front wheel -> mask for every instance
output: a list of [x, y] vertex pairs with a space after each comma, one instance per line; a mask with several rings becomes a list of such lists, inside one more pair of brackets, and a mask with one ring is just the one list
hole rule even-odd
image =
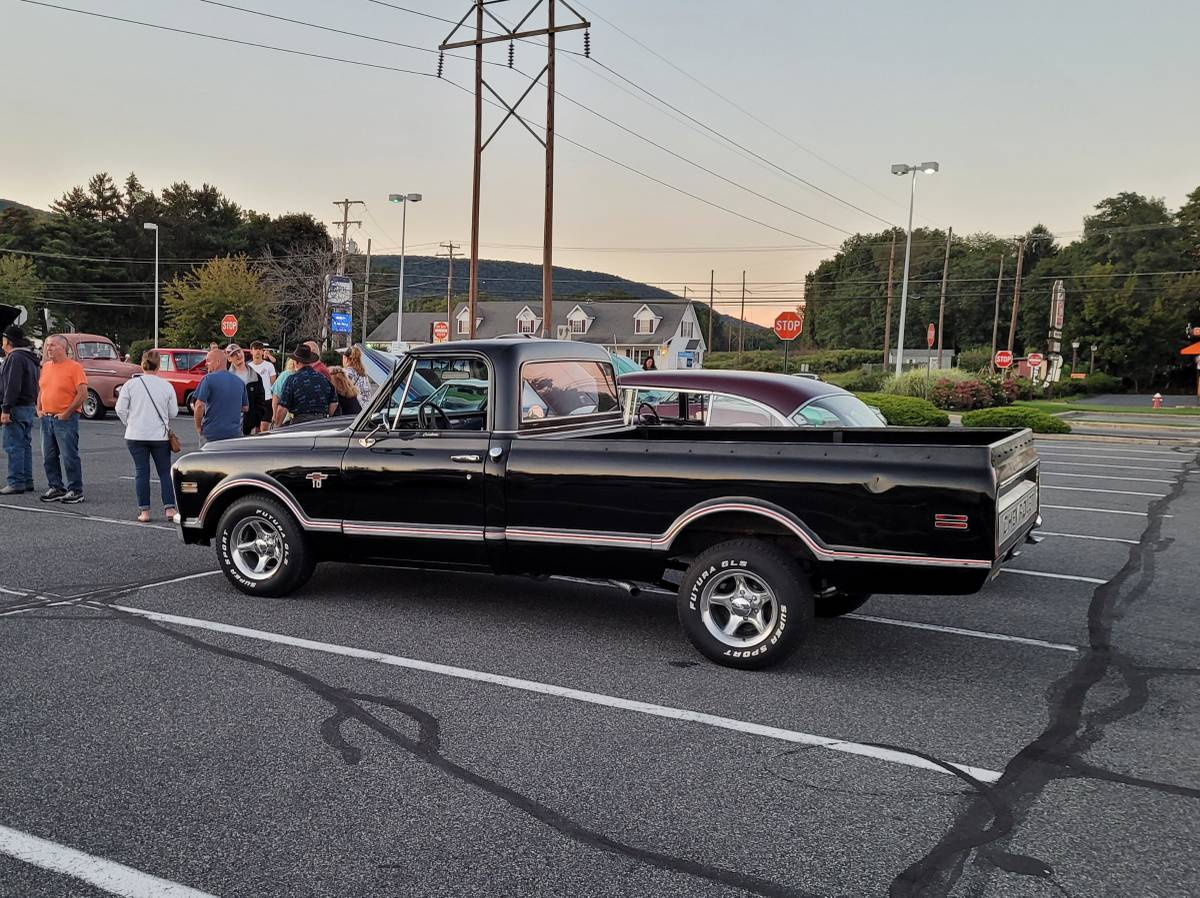
[[848, 614], [857, 610], [871, 598], [871, 594], [854, 594], [836, 593], [832, 595], [819, 597], [815, 601], [815, 612], [817, 617], [836, 617]]
[[804, 573], [792, 559], [770, 544], [754, 540], [736, 540], [717, 545], [701, 553], [687, 570], [679, 590], [676, 610], [685, 633], [696, 649], [717, 664], [742, 669], [762, 669], [784, 660], [797, 648], [813, 619], [813, 597]]
[[261, 495], [250, 495], [234, 502], [223, 514], [217, 528], [215, 544], [219, 562], [225, 575], [236, 588], [248, 595], [285, 596], [299, 588], [309, 579], [315, 566], [314, 556], [297, 521], [274, 499]]
[[107, 409], [103, 404], [98, 394], [93, 389], [88, 389], [86, 397], [80, 410], [83, 417], [89, 420], [101, 420], [107, 415]]

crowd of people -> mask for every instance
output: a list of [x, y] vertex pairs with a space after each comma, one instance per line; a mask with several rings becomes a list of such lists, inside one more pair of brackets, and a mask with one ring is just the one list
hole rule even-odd
[[[193, 421], [201, 447], [216, 441], [268, 432], [272, 428], [358, 412], [371, 398], [375, 384], [368, 378], [359, 346], [344, 350], [341, 367], [327, 367], [321, 360], [316, 341], [302, 343], [290, 354], [282, 371], [276, 370], [276, 360], [262, 342], [250, 343], [250, 356], [236, 343], [210, 345], [206, 360], [207, 372], [193, 394]], [[83, 366], [69, 357], [67, 341], [56, 334], [45, 341], [41, 361], [20, 327], [13, 324], [3, 331], [4, 364], [0, 369], [0, 425], [7, 462], [7, 477], [0, 496], [36, 491], [33, 473], [33, 429], [40, 428], [44, 471], [48, 487], [40, 496], [41, 501], [77, 504], [84, 501], [83, 473], [79, 447], [79, 414], [89, 390]], [[176, 510], [170, 470], [172, 453], [180, 446], [170, 421], [179, 413], [173, 386], [155, 375], [161, 365], [158, 351], [145, 350], [140, 361], [142, 371], [121, 387], [115, 411], [125, 428], [124, 438], [134, 466], [134, 487], [138, 510], [137, 521], [151, 520], [151, 465], [158, 475], [164, 516], [172, 521]]]

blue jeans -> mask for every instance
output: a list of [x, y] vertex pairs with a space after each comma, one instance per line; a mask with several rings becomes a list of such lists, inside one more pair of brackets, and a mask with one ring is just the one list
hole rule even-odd
[[32, 431], [33, 423], [36, 418], [36, 407], [32, 405], [22, 405], [11, 408], [11, 423], [3, 426], [3, 447], [7, 457], [7, 483], [10, 487], [23, 489], [33, 483], [32, 464]]
[[47, 414], [40, 418], [44, 467], [49, 487], [56, 489], [64, 489], [63, 471], [65, 471], [66, 489], [83, 493], [82, 470], [79, 449], [78, 414], [73, 414], [65, 421], [58, 419], [55, 415]]
[[171, 472], [171, 462], [169, 444], [166, 440], [154, 441], [126, 440], [128, 449], [134, 461], [135, 473], [135, 488], [139, 510], [147, 511], [151, 508], [150, 491], [150, 461], [153, 459], [160, 483], [161, 496], [164, 508], [174, 508], [175, 502]]

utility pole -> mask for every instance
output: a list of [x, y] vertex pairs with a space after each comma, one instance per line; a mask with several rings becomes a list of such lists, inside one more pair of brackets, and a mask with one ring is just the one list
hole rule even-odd
[[715, 315], [715, 303], [714, 299], [715, 291], [715, 269], [710, 269], [710, 313], [708, 325], [708, 338], [706, 342], [706, 347], [709, 352], [716, 351], [713, 345], [713, 326]]
[[941, 371], [943, 364], [943, 335], [944, 313], [948, 276], [948, 268], [952, 237], [952, 227], [948, 227], [947, 234], [943, 273], [939, 306], [937, 333], [938, 365]]
[[348, 219], [349, 209], [352, 205], [365, 205], [364, 201], [358, 200], [351, 200], [347, 198], [341, 201], [334, 201], [333, 205], [342, 207], [343, 213], [342, 220], [333, 222], [337, 226], [341, 228], [341, 235], [339, 248], [338, 275], [345, 275], [346, 259], [348, 243], [348, 229], [350, 225], [362, 227], [362, 221], [352, 221]]
[[894, 267], [895, 256], [896, 236], [893, 231], [893, 235], [889, 258], [885, 320], [885, 331], [883, 345], [883, 363], [885, 371], [890, 362], [891, 317], [893, 304]]
[[371, 266], [371, 257], [372, 239], [368, 237], [363, 295], [362, 324], [362, 342], [365, 343], [367, 336], [367, 324], [369, 293]]
[[1019, 245], [1016, 267], [1013, 304], [1007, 348], [1011, 353], [1013, 350], [1017, 325], [1022, 277], [1023, 257], [1027, 241], [1023, 237]]
[[[547, 11], [546, 28], [521, 29], [544, 1], [537, 0], [513, 28], [500, 20], [488, 7], [513, 0], [473, 0], [474, 34], [470, 39], [453, 40], [471, 16], [471, 10], [460, 19], [439, 47], [438, 74], [440, 78], [446, 51], [468, 47], [475, 49], [474, 118], [474, 146], [469, 291], [469, 336], [474, 338], [478, 289], [479, 229], [482, 155], [487, 146], [508, 120], [514, 117], [543, 146], [545, 153], [544, 226], [543, 259], [543, 334], [547, 335], [553, 319], [553, 194], [554, 170], [556, 36], [559, 32], [590, 28], [590, 24], [565, 0], [545, 0]], [[546, 36], [547, 62], [514, 104], [510, 104], [483, 77], [483, 45], [502, 41], [509, 42], [509, 63], [511, 68], [515, 41]], [[547, 102], [544, 136], [538, 134], [517, 110], [544, 74], [546, 78]], [[483, 139], [482, 122], [483, 94], [485, 90], [508, 111], [487, 138]], [[575, 16], [576, 20], [559, 25], [555, 14], [560, 3]], [[484, 36], [485, 14], [499, 30]], [[590, 56], [590, 38], [585, 34], [584, 55]]]
[[996, 289], [995, 300], [993, 329], [991, 345], [991, 356], [993, 368], [997, 349], [998, 327], [1003, 274], [1005, 260], [1006, 256], [1002, 253], [1000, 258]]
[[455, 252], [458, 247], [453, 241], [449, 241], [440, 245], [440, 247], [447, 250], [446, 254], [438, 254], [438, 256], [448, 258], [447, 301], [447, 324], [448, 332], [447, 341], [453, 340], [452, 292]]
[[738, 362], [741, 365], [744, 346], [745, 305], [746, 283], [746, 273], [743, 269], [742, 276], [741, 303], [739, 341]]

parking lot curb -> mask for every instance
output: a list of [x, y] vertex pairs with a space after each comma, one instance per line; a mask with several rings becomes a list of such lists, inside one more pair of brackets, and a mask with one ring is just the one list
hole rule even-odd
[[1039, 438], [1055, 441], [1104, 442], [1149, 445], [1157, 445], [1166, 447], [1195, 448], [1200, 448], [1200, 439], [1193, 438], [1155, 437], [1078, 433], [1054, 434], [1039, 435]]

